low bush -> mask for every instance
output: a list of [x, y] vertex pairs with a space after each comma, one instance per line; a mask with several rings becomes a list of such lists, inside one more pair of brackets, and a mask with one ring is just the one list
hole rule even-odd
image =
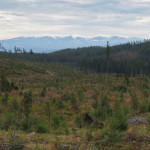
[[41, 97], [45, 97], [46, 93], [46, 88], [44, 87], [41, 92]]
[[12, 126], [14, 126], [17, 120], [16, 115], [13, 113], [5, 113], [4, 116], [4, 118], [2, 126], [3, 129], [7, 130]]
[[41, 118], [39, 119], [38, 120], [36, 125], [36, 129], [37, 133], [48, 133], [49, 131], [49, 129], [48, 122]]
[[69, 125], [67, 123], [62, 116], [54, 115], [52, 118], [52, 127], [56, 128], [60, 127], [65, 128]]
[[75, 119], [75, 124], [80, 128], [82, 128], [84, 125], [84, 120], [82, 116], [81, 115], [77, 115]]
[[21, 130], [28, 131], [32, 131], [34, 127], [34, 126], [37, 122], [36, 123], [36, 118], [34, 116], [30, 115], [27, 123], [26, 119], [23, 119], [21, 123], [21, 128], [20, 126]]
[[118, 130], [123, 131], [127, 129], [128, 127], [128, 121], [127, 116], [123, 110], [121, 110], [123, 109], [119, 107], [119, 109], [118, 107], [114, 114], [114, 116], [110, 119], [109, 128], [112, 130]]
[[8, 93], [5, 93], [5, 94], [2, 98], [1, 102], [2, 104], [7, 105], [9, 96], [8, 97]]
[[139, 112], [142, 113], [148, 112], [148, 104], [147, 106], [148, 102], [146, 100], [142, 100], [139, 106]]

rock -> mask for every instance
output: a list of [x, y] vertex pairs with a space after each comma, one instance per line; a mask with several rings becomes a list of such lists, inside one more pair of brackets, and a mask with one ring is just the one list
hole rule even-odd
[[143, 125], [147, 125], [147, 119], [142, 117], [135, 117], [130, 119], [129, 118], [128, 122], [130, 126], [134, 126]]
[[35, 132], [33, 132], [28, 135], [35, 135]]

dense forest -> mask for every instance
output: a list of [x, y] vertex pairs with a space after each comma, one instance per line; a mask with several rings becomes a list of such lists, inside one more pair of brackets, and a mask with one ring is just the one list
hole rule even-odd
[[137, 42], [122, 44], [114, 46], [109, 46], [108, 42], [106, 47], [95, 46], [91, 47], [86, 47], [74, 49], [66, 49], [58, 51], [51, 53], [34, 53], [31, 48], [30, 52], [26, 52], [26, 50], [25, 49], [21, 50], [20, 48], [16, 47], [14, 48], [14, 52], [10, 51], [12, 50], [7, 51], [1, 44], [1, 50], [0, 54], [4, 56], [6, 56], [14, 58], [18, 58], [28, 60], [44, 62], [49, 62], [60, 63], [78, 67], [83, 71], [87, 73], [107, 73], [126, 74], [124, 73], [134, 76], [144, 74], [150, 75], [150, 44], [150, 40], [146, 40], [143, 42]]

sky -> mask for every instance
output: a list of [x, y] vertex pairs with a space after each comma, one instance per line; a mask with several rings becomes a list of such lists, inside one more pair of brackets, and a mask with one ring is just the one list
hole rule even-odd
[[150, 38], [150, 0], [0, 0], [0, 40], [23, 36], [24, 37], [29, 37], [33, 36], [37, 37], [44, 36], [62, 36], [60, 37], [67, 36], [95, 37], [97, 36], [118, 36], [133, 37]]

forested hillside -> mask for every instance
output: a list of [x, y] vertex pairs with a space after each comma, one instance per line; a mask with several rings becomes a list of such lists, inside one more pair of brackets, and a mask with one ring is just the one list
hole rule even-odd
[[[15, 50], [13, 54], [10, 50], [10, 52], [1, 52], [0, 54], [6, 56], [23, 59], [35, 61], [60, 63], [70, 65], [77, 67], [78, 67], [83, 71], [87, 73], [113, 73], [122, 74], [126, 73], [133, 76], [141, 74], [150, 74], [150, 41], [148, 40], [143, 41], [145, 42], [140, 42], [128, 43], [114, 46], [110, 47], [108, 44], [107, 48], [105, 47], [98, 47], [100, 46], [92, 47], [88, 47], [73, 49], [66, 49], [59, 51], [51, 53], [33, 53], [32, 50], [28, 53], [23, 49], [22, 51], [20, 48], [15, 48]], [[107, 51], [106, 53], [108, 47], [109, 51], [109, 57], [107, 53]]]

